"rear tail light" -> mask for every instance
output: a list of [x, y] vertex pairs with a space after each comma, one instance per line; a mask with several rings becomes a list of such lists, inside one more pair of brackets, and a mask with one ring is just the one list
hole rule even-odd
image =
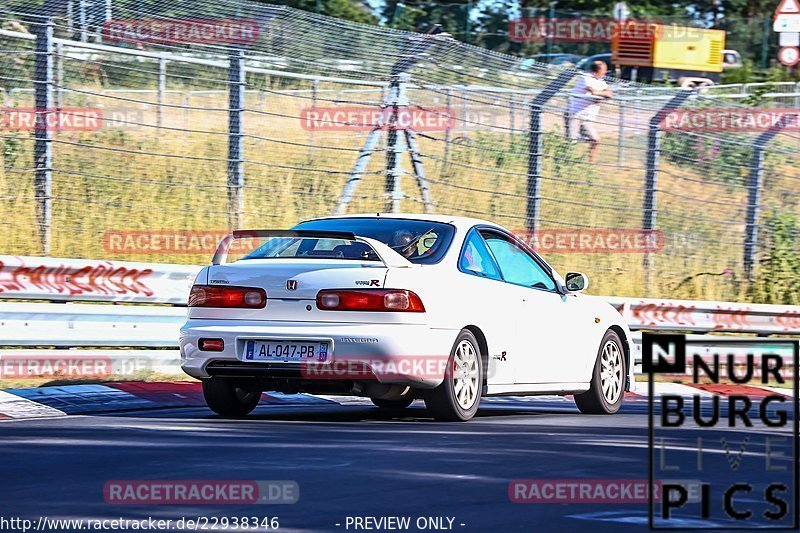
[[317, 296], [317, 307], [322, 310], [367, 311], [426, 312], [418, 295], [408, 290], [386, 289], [356, 289], [354, 290], [324, 290], [319, 292]]
[[266, 292], [260, 288], [256, 288], [224, 286], [194, 285], [191, 290], [188, 305], [194, 307], [237, 308], [264, 308], [266, 304]]
[[201, 338], [198, 342], [198, 346], [201, 351], [211, 351], [220, 352], [224, 350], [224, 343], [223, 339], [215, 338]]

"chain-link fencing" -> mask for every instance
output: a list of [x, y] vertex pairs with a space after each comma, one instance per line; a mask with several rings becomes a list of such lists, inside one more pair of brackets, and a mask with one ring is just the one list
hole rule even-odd
[[[575, 85], [589, 73], [534, 63], [459, 43], [445, 35], [421, 35], [342, 21], [287, 8], [243, 1], [223, 0], [212, 2], [109, 2], [103, 20], [80, 23], [58, 3], [39, 2], [4, 13], [0, 38], [4, 106], [2, 123], [3, 165], [0, 175], [0, 214], [6, 234], [1, 253], [183, 263], [206, 263], [217, 239], [230, 228], [286, 228], [304, 219], [336, 213], [427, 212], [475, 217], [499, 222], [532, 243], [559, 271], [586, 271], [596, 294], [798, 303], [798, 166], [798, 87], [675, 89], [609, 79], [613, 99], [590, 98], [575, 92]], [[584, 99], [600, 106], [596, 118], [571, 115]], [[591, 154], [590, 136], [600, 139], [595, 155]]]

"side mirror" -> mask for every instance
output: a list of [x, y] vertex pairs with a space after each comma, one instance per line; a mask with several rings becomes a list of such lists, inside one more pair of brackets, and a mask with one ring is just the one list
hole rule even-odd
[[587, 276], [581, 273], [575, 272], [571, 272], [566, 274], [565, 279], [565, 287], [568, 292], [581, 292], [587, 289], [589, 285], [589, 281]]

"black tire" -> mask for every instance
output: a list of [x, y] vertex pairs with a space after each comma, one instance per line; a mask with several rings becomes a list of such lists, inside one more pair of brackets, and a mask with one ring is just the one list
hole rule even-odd
[[[470, 331], [462, 330], [453, 345], [447, 367], [447, 371], [443, 383], [434, 389], [426, 391], [424, 395], [424, 400], [430, 414], [438, 421], [468, 421], [476, 414], [479, 405], [483, 382], [483, 359], [478, 341]], [[454, 369], [458, 350], [465, 343], [470, 345], [475, 357], [473, 358], [465, 354], [458, 358], [464, 357], [465, 362], [468, 358], [469, 375], [459, 378], [458, 369]], [[458, 394], [466, 394], [471, 403], [465, 402], [469, 406], [462, 404]], [[467, 388], [465, 392], [456, 392], [456, 384], [461, 379], [462, 389]], [[473, 395], [469, 395], [469, 391], [473, 391]]]
[[[609, 330], [604, 336], [600, 344], [593, 371], [590, 389], [583, 393], [574, 395], [575, 402], [579, 410], [585, 414], [614, 414], [619, 410], [624, 398], [624, 391], [627, 378], [627, 363], [623, 344], [619, 336], [616, 332]], [[609, 344], [614, 344], [617, 355], [609, 355], [608, 358], [617, 361], [610, 365], [612, 374], [606, 376], [615, 378], [607, 384], [616, 394], [609, 393], [608, 397], [604, 391], [603, 368], [604, 352]], [[610, 348], [612, 354], [615, 348]]]
[[224, 417], [237, 418], [244, 417], [253, 411], [261, 398], [261, 391], [246, 389], [239, 387], [234, 380], [217, 377], [213, 377], [202, 381], [203, 394], [208, 407], [216, 413]]
[[403, 398], [399, 400], [386, 400], [374, 398], [370, 399], [373, 403], [373, 404], [382, 409], [387, 410], [401, 410], [405, 409], [411, 405], [414, 400], [413, 396], [409, 395], [408, 397]]

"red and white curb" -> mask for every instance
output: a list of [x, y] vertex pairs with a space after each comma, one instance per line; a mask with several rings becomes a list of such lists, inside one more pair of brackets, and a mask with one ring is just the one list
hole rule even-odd
[[[73, 414], [91, 414], [177, 407], [206, 407], [199, 382], [177, 382], [165, 383], [143, 382], [115, 382], [104, 384], [80, 385], [69, 385], [0, 391], [0, 420], [57, 417]], [[776, 393], [791, 397], [792, 389], [761, 386], [739, 385], [691, 385], [667, 382], [654, 382], [654, 396], [669, 394], [690, 397], [697, 395], [706, 398], [718, 396], [742, 395], [757, 398]], [[283, 406], [321, 406], [326, 405], [367, 406], [373, 404], [369, 398], [346, 396], [291, 394], [270, 393], [262, 394], [260, 405]], [[572, 396], [489, 397], [483, 405], [487, 407], [501, 407], [540, 402], [573, 402]], [[638, 404], [648, 401], [649, 383], [637, 383], [636, 391], [626, 393], [625, 401]]]
[[0, 391], [0, 419], [10, 419], [33, 418], [66, 416], [65, 412], [16, 395], [5, 391]]

